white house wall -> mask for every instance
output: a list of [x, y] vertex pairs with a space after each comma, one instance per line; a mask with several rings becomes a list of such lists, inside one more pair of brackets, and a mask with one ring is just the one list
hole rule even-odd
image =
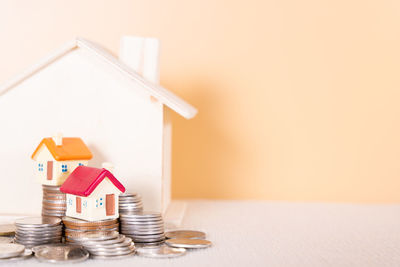
[[[58, 161], [54, 160], [52, 155], [45, 145], [42, 144], [35, 156], [35, 160], [33, 162], [34, 166], [33, 169], [33, 173], [35, 173], [36, 179], [38, 183], [49, 185], [53, 185], [62, 184], [73, 170], [80, 164], [87, 166], [89, 161], [85, 160]], [[47, 180], [47, 161], [53, 161], [53, 180]], [[62, 165], [67, 165], [67, 172], [62, 172]], [[39, 171], [39, 167], [38, 164], [43, 164], [42, 171]]]
[[1, 129], [0, 148], [0, 169], [4, 175], [0, 182], [0, 201], [14, 204], [0, 206], [0, 213], [41, 213], [41, 187], [32, 178], [34, 174], [30, 157], [37, 144], [43, 137], [47, 137], [57, 132], [61, 132], [67, 137], [81, 137], [89, 147], [94, 156], [89, 165], [100, 167], [103, 161], [113, 162], [116, 168], [115, 175], [124, 185], [128, 191], [140, 193], [143, 197], [145, 209], [160, 210], [161, 198], [163, 112], [162, 103], [149, 101], [151, 97], [138, 88], [132, 88], [120, 73], [113, 71], [94, 55], [89, 55], [80, 49], [76, 49], [15, 87], [0, 97], [0, 121]]
[[[90, 196], [86, 197], [81, 197], [81, 213], [76, 213], [76, 198], [77, 196], [69, 194], [66, 195], [67, 203], [67, 210], [66, 215], [71, 217], [84, 219], [92, 221], [99, 220], [117, 218], [118, 216], [118, 197], [121, 192], [106, 178], [105, 178], [95, 189]], [[115, 194], [115, 216], [105, 216], [106, 212], [106, 194]], [[102, 205], [99, 204], [102, 203]]]

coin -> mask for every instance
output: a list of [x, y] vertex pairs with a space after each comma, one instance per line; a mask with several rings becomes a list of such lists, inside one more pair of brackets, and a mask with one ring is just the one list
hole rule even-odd
[[24, 252], [17, 256], [12, 257], [8, 258], [4, 258], [0, 259], [0, 262], [4, 262], [13, 261], [22, 260], [30, 258], [32, 255], [32, 250], [30, 249], [25, 249]]
[[212, 244], [210, 241], [202, 239], [197, 239], [173, 238], [174, 239], [169, 239], [164, 242], [168, 245], [168, 246], [182, 248], [206, 248], [211, 246]]
[[125, 235], [120, 234], [119, 236], [113, 239], [103, 240], [92, 240], [76, 241], [73, 242], [77, 243], [83, 243], [88, 246], [97, 245], [107, 245], [114, 244], [122, 242], [126, 239]]
[[68, 239], [77, 240], [77, 241], [92, 240], [104, 240], [117, 238], [119, 235], [120, 234], [116, 231], [108, 232], [101, 231], [97, 232], [91, 232], [71, 234], [68, 235]]
[[182, 256], [186, 253], [186, 249], [182, 248], [174, 248], [163, 245], [155, 247], [141, 247], [136, 249], [136, 251], [139, 256], [155, 258], [169, 258]]
[[35, 227], [53, 226], [57, 225], [61, 223], [61, 219], [57, 218], [47, 217], [27, 217], [25, 218], [17, 219], [15, 222], [16, 226]]
[[126, 248], [116, 248], [105, 250], [95, 250], [91, 249], [89, 250], [92, 255], [103, 256], [116, 256], [129, 254], [135, 251], [135, 247], [133, 246]]
[[103, 256], [105, 255], [99, 256], [101, 255], [91, 255], [90, 257], [93, 259], [104, 259], [102, 260], [106, 259], [108, 260], [109, 259], [113, 259], [111, 260], [118, 259], [127, 258], [133, 256], [135, 253], [135, 251], [131, 251], [133, 252], [127, 254], [121, 255]]
[[66, 226], [72, 225], [77, 226], [86, 226], [91, 227], [101, 225], [110, 225], [118, 223], [118, 219], [112, 219], [96, 221], [86, 221], [65, 216], [65, 217], [62, 218], [63, 222]]
[[87, 226], [84, 226], [70, 225], [69, 224], [67, 228], [70, 230], [104, 230], [109, 229], [116, 228], [120, 225], [117, 223], [113, 224], [107, 225]]
[[206, 238], [206, 234], [205, 233], [200, 231], [184, 230], [177, 230], [173, 231], [169, 231], [165, 233], [166, 238], [181, 238], [198, 239], [204, 239]]
[[2, 236], [13, 235], [15, 231], [15, 225], [13, 224], [0, 224], [0, 236]]
[[32, 249], [33, 253], [37, 253], [40, 250], [44, 248], [55, 246], [59, 247], [64, 246], [66, 246], [71, 247], [76, 246], [80, 248], [83, 248], [83, 246], [78, 244], [72, 244], [74, 245], [69, 244], [53, 243], [49, 243], [51, 244], [40, 245], [32, 247]]
[[38, 260], [42, 262], [59, 263], [72, 263], [81, 262], [89, 258], [89, 252], [82, 248], [75, 246], [50, 246], [45, 248], [40, 249], [35, 255]]
[[8, 258], [17, 256], [23, 253], [25, 249], [25, 246], [18, 244], [14, 244], [8, 243], [10, 244], [5, 243], [1, 243], [3, 244], [0, 244], [0, 258]]

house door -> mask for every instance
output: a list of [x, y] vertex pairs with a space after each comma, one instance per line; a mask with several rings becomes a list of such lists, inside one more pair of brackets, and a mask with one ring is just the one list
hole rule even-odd
[[108, 216], [115, 215], [115, 195], [113, 194], [107, 194], [106, 197], [106, 215]]
[[81, 206], [82, 202], [81, 204], [81, 199], [80, 197], [76, 197], [76, 211], [77, 213], [81, 213]]
[[47, 180], [52, 180], [53, 178], [53, 161], [48, 161], [47, 164]]

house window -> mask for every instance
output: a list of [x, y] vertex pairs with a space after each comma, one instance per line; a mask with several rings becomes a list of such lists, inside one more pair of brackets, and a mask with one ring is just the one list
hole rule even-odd
[[62, 172], [67, 172], [67, 165], [66, 164], [62, 164]]
[[68, 205], [71, 206], [72, 206], [72, 199], [70, 199], [72, 198], [68, 199]]
[[87, 200], [84, 200], [83, 205], [84, 208], [87, 208]]
[[96, 207], [102, 207], [103, 205], [103, 198], [99, 198], [101, 199], [96, 199]]
[[78, 163], [78, 166], [84, 166], [84, 164], [82, 163]]
[[38, 171], [43, 171], [44, 170], [43, 165], [43, 163], [39, 163], [38, 166]]

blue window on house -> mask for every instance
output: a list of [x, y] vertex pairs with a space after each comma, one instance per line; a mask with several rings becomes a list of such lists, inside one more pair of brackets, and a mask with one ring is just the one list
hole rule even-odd
[[43, 167], [43, 163], [39, 163], [38, 166], [38, 171], [43, 171], [44, 170]]
[[67, 172], [67, 165], [66, 164], [62, 164], [62, 172]]
[[103, 200], [102, 202], [103, 198], [99, 198], [101, 199], [96, 199], [96, 207], [99, 207], [103, 205]]
[[83, 207], [87, 208], [87, 201], [86, 199], [83, 203]]
[[78, 166], [84, 166], [84, 164], [83, 163], [79, 163]]
[[69, 199], [68, 201], [68, 205], [71, 206], [72, 206], [72, 199]]

